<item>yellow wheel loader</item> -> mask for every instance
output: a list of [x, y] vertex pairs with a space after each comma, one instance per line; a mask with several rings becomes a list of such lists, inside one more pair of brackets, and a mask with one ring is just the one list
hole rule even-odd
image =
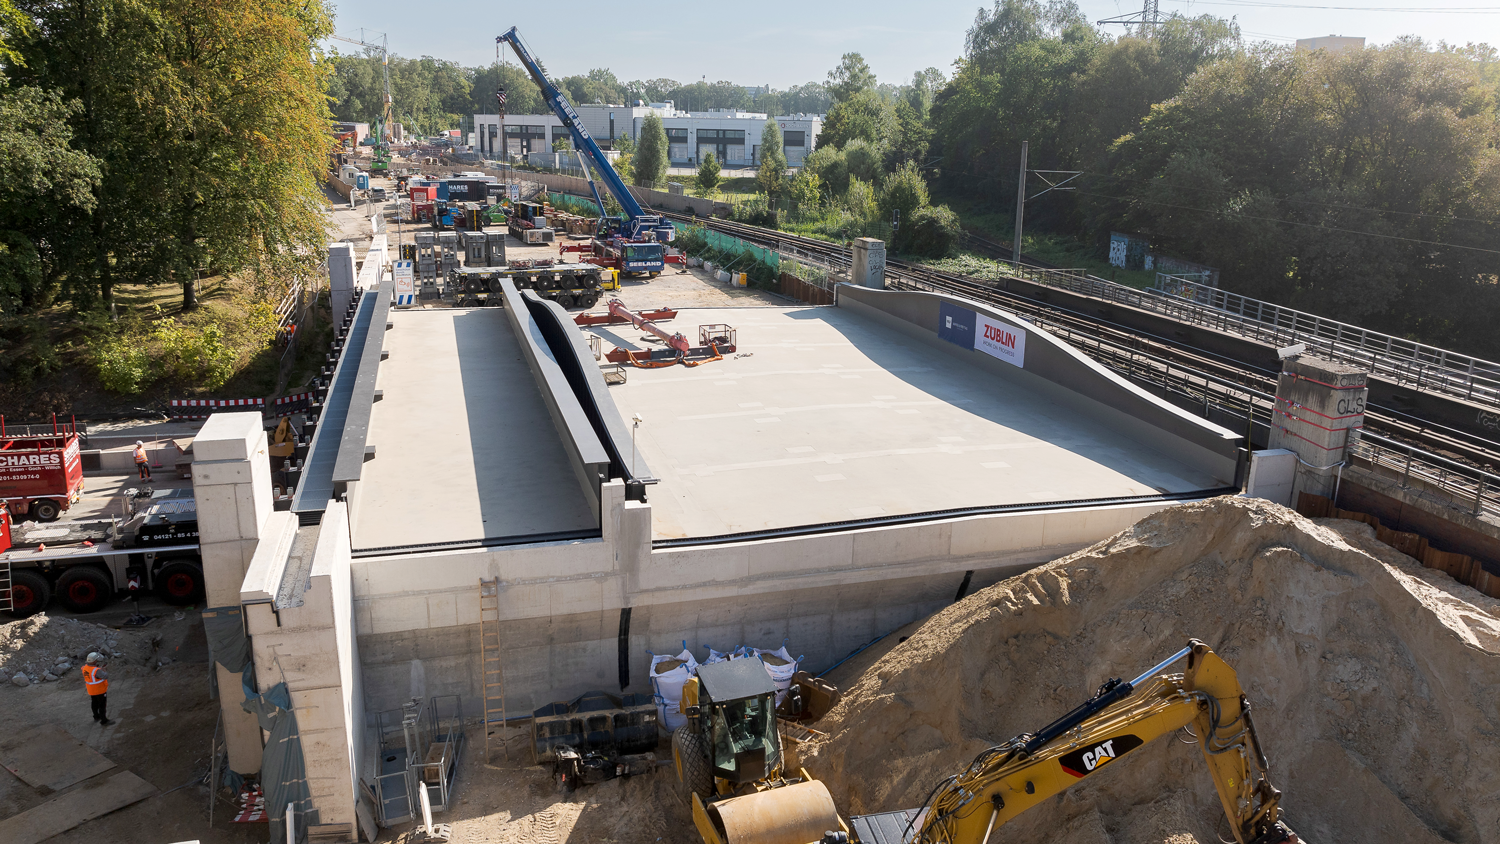
[[694, 822], [706, 844], [817, 844], [829, 833], [847, 833], [826, 787], [803, 771], [787, 772], [775, 712], [776, 689], [760, 660], [747, 658], [701, 666], [684, 688], [682, 710], [689, 720], [673, 734], [673, 757], [678, 778], [691, 793]]

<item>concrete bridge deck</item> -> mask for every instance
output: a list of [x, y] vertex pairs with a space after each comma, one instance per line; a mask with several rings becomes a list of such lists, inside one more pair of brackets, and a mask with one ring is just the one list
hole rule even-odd
[[[963, 508], [1096, 500], [1225, 487], [1233, 478], [1217, 478], [1153, 446], [1133, 440], [1098, 416], [1092, 416], [1021, 383], [958, 361], [937, 348], [841, 307], [684, 309], [668, 327], [694, 338], [698, 324], [726, 323], [735, 327], [742, 354], [693, 368], [631, 369], [627, 383], [610, 389], [623, 417], [643, 415], [637, 438], [641, 454], [661, 479], [650, 491], [654, 539], [709, 536]], [[628, 327], [594, 330], [615, 344], [638, 349], [639, 332]]]

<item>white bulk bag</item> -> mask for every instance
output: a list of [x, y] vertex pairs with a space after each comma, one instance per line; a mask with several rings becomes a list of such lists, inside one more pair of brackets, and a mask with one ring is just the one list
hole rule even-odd
[[698, 663], [686, 647], [677, 655], [652, 655], [650, 675], [660, 722], [670, 734], [686, 722], [686, 716], [679, 711], [683, 688], [687, 681], [696, 674]]
[[750, 648], [753, 653], [760, 658], [768, 674], [777, 688], [776, 701], [778, 707], [782, 703], [789, 689], [793, 677], [797, 672], [802, 657], [793, 658], [789, 653], [784, 642], [780, 649], [774, 650]]

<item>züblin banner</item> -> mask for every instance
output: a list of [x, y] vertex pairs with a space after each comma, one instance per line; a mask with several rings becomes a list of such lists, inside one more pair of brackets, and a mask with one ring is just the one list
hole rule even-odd
[[1024, 329], [986, 317], [968, 309], [945, 302], [940, 305], [938, 332], [939, 337], [962, 347], [983, 352], [1018, 367], [1024, 367], [1026, 333]]

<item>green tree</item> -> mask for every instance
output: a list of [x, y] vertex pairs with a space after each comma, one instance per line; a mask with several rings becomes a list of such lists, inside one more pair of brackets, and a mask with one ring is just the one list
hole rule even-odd
[[708, 150], [704, 156], [698, 168], [697, 179], [697, 194], [702, 197], [711, 198], [717, 193], [718, 187], [722, 182], [721, 166], [713, 152]]
[[639, 140], [633, 157], [634, 183], [642, 187], [654, 188], [664, 184], [669, 164], [667, 138], [663, 123], [658, 115], [653, 111], [643, 119]]
[[[887, 222], [897, 218], [898, 213], [903, 226], [913, 220], [916, 210], [929, 205], [929, 192], [925, 181], [915, 164], [908, 162], [887, 176], [879, 194], [879, 207], [882, 219]], [[909, 228], [898, 228], [895, 248], [900, 249], [906, 244]]]
[[821, 198], [822, 184], [818, 175], [805, 167], [796, 172], [788, 182], [786, 192], [787, 198], [803, 206], [809, 207], [817, 205]]
[[34, 310], [48, 302], [61, 267], [57, 235], [72, 214], [92, 213], [101, 179], [100, 162], [88, 153], [73, 148], [73, 132], [68, 122], [82, 109], [78, 102], [64, 102], [59, 95], [28, 87], [13, 89], [0, 78], [0, 149], [7, 151], [0, 159], [0, 314]]
[[552, 152], [561, 152], [570, 151], [572, 148], [571, 138], [568, 136], [562, 136], [555, 139], [552, 143]]
[[760, 159], [760, 167], [757, 174], [758, 185], [767, 195], [773, 197], [780, 196], [786, 188], [786, 176], [787, 164], [783, 151], [781, 131], [777, 122], [773, 119], [768, 119], [763, 126], [759, 151]]
[[818, 146], [804, 160], [803, 171], [812, 173], [818, 176], [821, 186], [827, 189], [833, 197], [841, 197], [849, 187], [849, 169], [844, 151], [832, 146]]
[[839, 65], [828, 73], [827, 88], [835, 104], [846, 101], [858, 94], [869, 92], [874, 94], [876, 86], [876, 77], [860, 53], [851, 52], [843, 55]]
[[827, 115], [817, 136], [815, 145], [819, 147], [826, 145], [841, 147], [853, 140], [861, 139], [873, 144], [879, 144], [889, 133], [888, 123], [891, 119], [889, 106], [874, 91], [866, 90], [834, 103]]

